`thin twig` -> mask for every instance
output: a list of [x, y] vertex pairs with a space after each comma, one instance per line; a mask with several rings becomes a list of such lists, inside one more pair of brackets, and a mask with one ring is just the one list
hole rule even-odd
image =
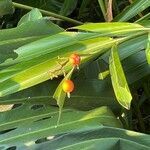
[[107, 8], [107, 12], [106, 17], [107, 15], [107, 21], [110, 22], [113, 20], [112, 6], [112, 0], [109, 0], [108, 3]]

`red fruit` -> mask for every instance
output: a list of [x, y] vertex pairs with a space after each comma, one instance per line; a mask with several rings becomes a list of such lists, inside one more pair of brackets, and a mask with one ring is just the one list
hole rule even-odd
[[77, 66], [80, 64], [81, 59], [79, 55], [77, 54], [72, 54], [69, 58], [69, 60], [72, 65]]

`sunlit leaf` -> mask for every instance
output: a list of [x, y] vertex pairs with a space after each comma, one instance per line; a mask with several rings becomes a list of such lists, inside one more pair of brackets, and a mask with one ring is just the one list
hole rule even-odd
[[97, 32], [100, 33], [101, 36], [118, 36], [131, 35], [131, 33], [134, 34], [132, 33], [136, 33], [139, 31], [149, 30], [140, 25], [135, 23], [117, 22], [112, 22], [110, 23], [88, 23], [78, 26], [72, 27], [72, 29], [77, 29], [87, 31], [93, 32]]
[[[65, 39], [62, 33], [58, 36], [55, 36], [54, 40], [52, 35], [51, 43], [49, 40], [51, 36], [47, 38], [42, 39], [19, 48], [20, 58], [19, 56], [13, 61], [19, 60], [23, 62], [19, 63], [7, 68], [0, 71], [1, 77], [0, 75], [0, 80], [1, 84], [0, 89], [1, 96], [7, 95], [14, 92], [24, 89], [53, 78], [56, 76], [58, 76], [63, 74], [62, 68], [58, 62], [59, 60], [59, 63], [64, 63], [64, 59], [58, 59], [58, 56], [62, 57], [67, 57], [71, 54], [76, 52], [82, 55], [83, 53], [82, 62], [81, 64], [86, 62], [105, 52], [105, 51], [116, 41], [111, 38], [103, 37], [80, 41], [75, 44], [72, 45], [71, 42], [75, 42], [78, 38], [84, 39], [88, 34], [82, 33], [84, 34], [71, 33], [71, 37], [68, 32]], [[67, 63], [64, 67], [65, 71], [67, 72], [71, 70], [71, 65]], [[63, 40], [59, 41], [56, 37], [59, 37]], [[77, 38], [77, 39], [74, 39], [74, 35]], [[90, 34], [89, 34], [89, 38], [92, 35]], [[58, 43], [62, 43], [59, 46]], [[69, 44], [72, 46], [67, 46]], [[88, 54], [89, 55], [84, 55], [84, 54]], [[56, 47], [54, 46], [57, 45]], [[27, 60], [29, 61], [24, 61]]]
[[53, 97], [57, 102], [58, 107], [59, 105], [59, 115], [57, 123], [58, 125], [61, 117], [61, 115], [64, 104], [66, 96], [66, 93], [63, 91], [62, 86], [65, 80], [70, 79], [72, 75], [74, 68], [64, 77], [64, 78], [58, 86], [53, 96]]
[[146, 55], [148, 64], [150, 64], [150, 32], [148, 35], [147, 47], [146, 50]]
[[109, 70], [106, 70], [106, 71], [99, 73], [98, 79], [99, 78], [100, 80], [104, 80], [109, 74]]
[[112, 83], [115, 94], [118, 101], [121, 105], [127, 109], [130, 109], [131, 102], [132, 98], [126, 79], [121, 63], [119, 57], [117, 47], [118, 46], [114, 45], [111, 50], [111, 54], [109, 60], [109, 67]]

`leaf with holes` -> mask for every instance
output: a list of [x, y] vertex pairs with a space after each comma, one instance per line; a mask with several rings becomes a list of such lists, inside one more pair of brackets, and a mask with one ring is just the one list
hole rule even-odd
[[[81, 79], [81, 76], [80, 76], [74, 80], [74, 83], [76, 87], [74, 91], [71, 95], [70, 99], [65, 101], [64, 107], [67, 108], [72, 108], [80, 110], [88, 110], [103, 106], [108, 106], [114, 113], [118, 114], [120, 111], [120, 107], [116, 100], [115, 99], [112, 87], [110, 82], [111, 81], [106, 79], [102, 81], [97, 79]], [[35, 86], [8, 96], [0, 98], [0, 105], [17, 104], [24, 103], [27, 101], [31, 104], [42, 103], [51, 104], [57, 106], [57, 102], [53, 99], [53, 95], [55, 91], [61, 80], [50, 80], [48, 81]]]
[[[115, 127], [122, 127], [122, 124], [120, 122], [107, 107], [103, 107], [88, 111], [77, 111], [70, 109], [63, 109], [63, 112], [62, 119], [59, 125], [56, 128], [56, 124], [58, 116], [58, 109], [57, 107], [53, 107], [47, 104], [39, 105], [37, 104], [36, 106], [28, 104], [28, 100], [26, 103], [18, 107], [6, 112], [0, 113], [1, 118], [0, 116], [1, 121], [0, 124], [0, 131], [5, 131], [0, 136], [0, 146], [4, 146], [6, 148], [13, 146], [19, 146], [20, 144], [24, 144], [37, 141], [39, 139], [51, 136], [59, 135], [65, 133], [67, 133], [75, 131], [79, 131], [97, 128], [98, 127], [102, 125], [110, 126]], [[11, 129], [10, 131], [7, 129]]]
[[146, 134], [144, 134], [128, 130], [125, 130], [117, 128], [102, 126], [98, 127], [100, 128], [86, 130], [78, 132], [69, 133], [61, 135], [57, 137], [49, 137], [46, 142], [42, 142], [42, 140], [36, 143], [35, 145], [34, 143], [28, 146], [20, 145], [19, 150], [25, 149], [29, 149], [28, 148], [33, 150], [42, 149], [46, 150], [53, 149], [55, 150], [58, 149], [72, 150], [79, 149], [86, 150], [84, 149], [92, 150], [90, 149], [99, 150], [99, 149], [106, 150], [115, 150], [119, 148], [119, 149], [126, 150], [126, 149], [133, 150], [149, 150], [150, 146], [150, 140], [149, 142], [150, 135]]

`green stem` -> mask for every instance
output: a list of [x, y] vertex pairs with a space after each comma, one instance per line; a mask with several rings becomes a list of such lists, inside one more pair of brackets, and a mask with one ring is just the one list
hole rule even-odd
[[100, 8], [101, 8], [102, 13], [105, 20], [107, 20], [106, 15], [106, 8], [103, 0], [98, 0]]
[[[46, 15], [61, 19], [72, 23], [78, 25], [84, 24], [81, 22], [70, 18], [60, 15], [59, 15], [55, 13], [48, 11], [40, 9], [39, 9], [41, 13], [42, 13]], [[29, 6], [17, 3], [13, 2], [13, 5], [18, 8], [29, 10], [32, 10], [34, 7]]]
[[149, 18], [150, 18], [150, 13], [147, 14], [134, 22], [138, 23], [139, 23], [139, 22], [144, 20], [145, 18], [145, 20]]

